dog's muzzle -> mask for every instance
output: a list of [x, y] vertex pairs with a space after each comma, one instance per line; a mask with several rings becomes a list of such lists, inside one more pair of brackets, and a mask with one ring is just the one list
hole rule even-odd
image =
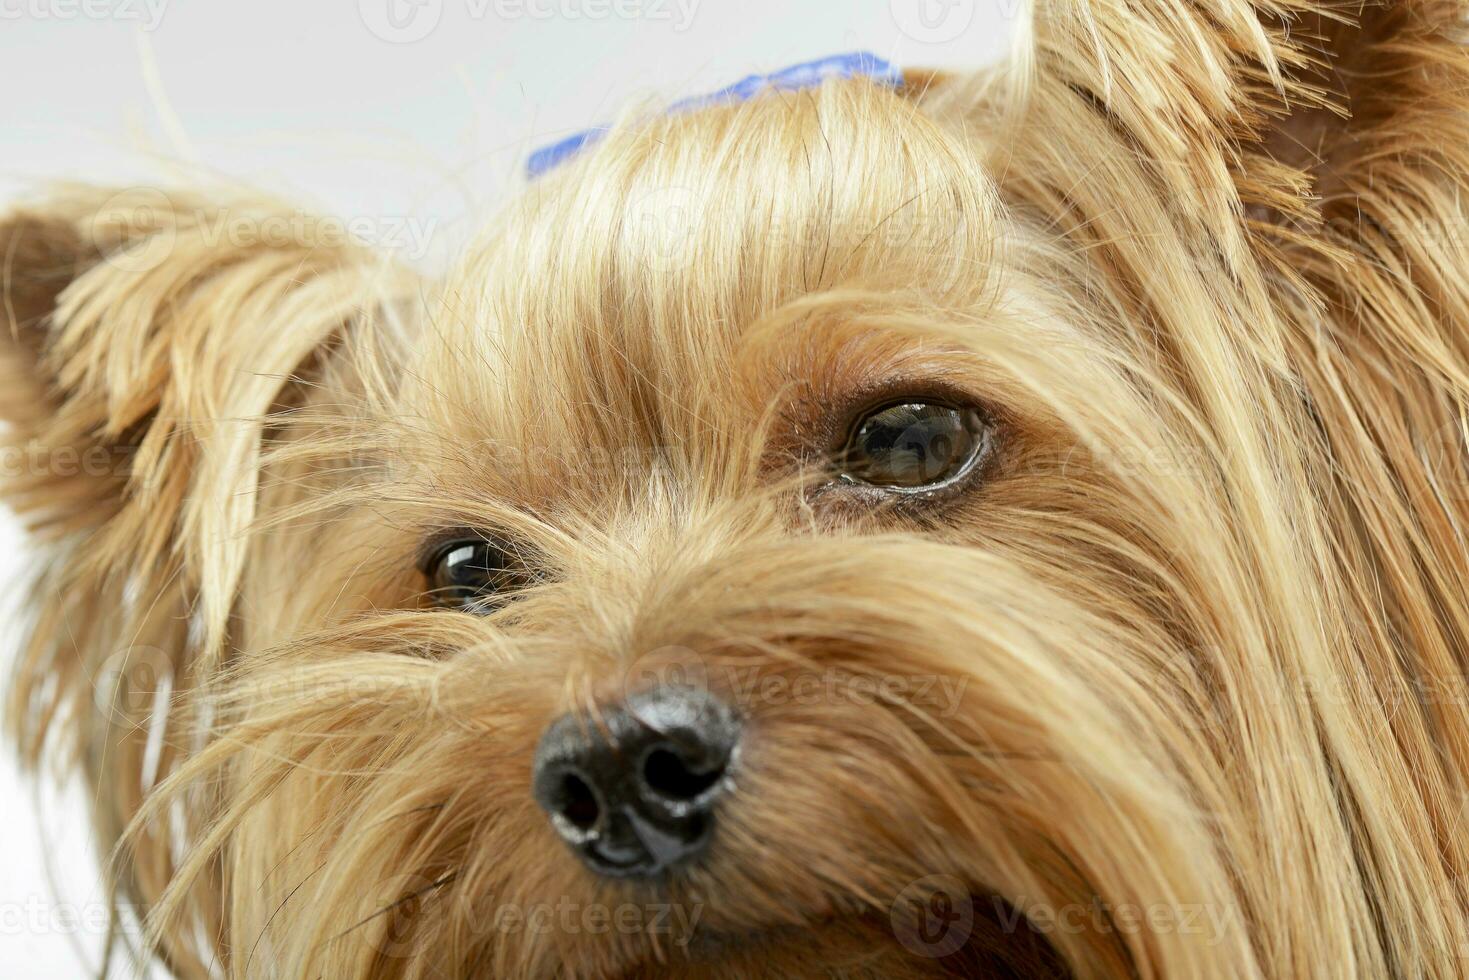
[[732, 708], [706, 691], [691, 687], [659, 687], [633, 695], [620, 705], [604, 705], [591, 714], [562, 716], [547, 729], [539, 744], [534, 761], [534, 795], [559, 834], [596, 873], [617, 877], [654, 877], [706, 851], [712, 835], [717, 801], [733, 787], [730, 775], [737, 754], [741, 725]]

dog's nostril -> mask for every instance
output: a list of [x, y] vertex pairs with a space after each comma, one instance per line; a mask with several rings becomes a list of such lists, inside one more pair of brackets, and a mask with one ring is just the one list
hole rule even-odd
[[601, 814], [601, 807], [591, 787], [581, 778], [574, 773], [567, 773], [562, 776], [558, 795], [557, 812], [577, 829], [588, 830], [595, 825]]
[[728, 776], [735, 759], [741, 728], [738, 718], [724, 702], [702, 690], [681, 687], [652, 689], [633, 695], [625, 703], [599, 706], [596, 719], [572, 714], [558, 720], [543, 734], [534, 763], [534, 796], [560, 835], [596, 873], [621, 877], [655, 875], [703, 853], [711, 840], [717, 801], [731, 786]]
[[658, 794], [676, 801], [692, 801], [716, 785], [724, 774], [724, 767], [722, 763], [708, 767], [702, 772], [692, 767], [675, 751], [669, 748], [656, 748], [646, 756], [643, 767], [643, 778], [646, 785]]

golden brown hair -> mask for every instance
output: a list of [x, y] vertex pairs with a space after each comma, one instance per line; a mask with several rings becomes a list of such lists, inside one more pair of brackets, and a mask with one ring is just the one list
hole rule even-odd
[[[1467, 940], [1461, 808], [1469, 770], [1466, 425], [1469, 276], [1460, 243], [1469, 170], [1469, 77], [1458, 3], [1191, 5], [1056, 2], [1034, 8], [1014, 58], [995, 69], [894, 91], [861, 80], [627, 123], [517, 201], [444, 281], [427, 282], [346, 240], [220, 241], [210, 232], [221, 213], [263, 223], [289, 209], [270, 201], [68, 188], [0, 223], [14, 504], [35, 526], [47, 555], [10, 704], [11, 729], [32, 763], [50, 755], [88, 779], [117, 894], [148, 909], [149, 949], [182, 977], [843, 976], [1456, 977]], [[528, 793], [535, 742], [552, 718], [614, 701], [635, 673], [677, 667], [721, 687], [822, 673], [889, 684], [887, 697], [743, 698], [752, 733], [714, 851], [661, 887], [595, 880], [562, 849]], [[898, 499], [818, 478], [854, 414], [896, 394], [942, 395], [983, 405], [997, 448], [977, 481], [958, 492]], [[431, 607], [414, 556], [458, 527], [513, 541], [525, 575], [517, 598], [484, 616]], [[699, 911], [687, 934], [511, 929], [498, 914], [548, 903], [649, 903]], [[902, 896], [935, 874], [960, 883], [975, 921], [965, 948], [927, 957], [904, 940]]]

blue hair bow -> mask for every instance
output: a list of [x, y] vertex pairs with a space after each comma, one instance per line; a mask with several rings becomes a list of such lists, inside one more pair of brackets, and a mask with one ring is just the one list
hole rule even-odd
[[[668, 107], [670, 113], [685, 111], [719, 103], [744, 101], [763, 91], [770, 90], [792, 91], [816, 86], [829, 79], [867, 77], [896, 87], [902, 83], [902, 73], [887, 62], [866, 51], [829, 56], [813, 61], [800, 63], [769, 74], [753, 74], [715, 92], [683, 99]], [[526, 168], [529, 177], [535, 178], [554, 168], [606, 133], [609, 128], [604, 126], [585, 130], [534, 151], [527, 159]]]

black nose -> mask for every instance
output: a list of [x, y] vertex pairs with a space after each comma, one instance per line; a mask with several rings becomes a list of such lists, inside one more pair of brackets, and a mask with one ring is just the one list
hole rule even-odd
[[740, 724], [732, 709], [713, 695], [697, 688], [661, 687], [636, 694], [620, 705], [602, 707], [595, 715], [565, 715], [550, 726], [539, 743], [534, 764], [534, 797], [546, 811], [559, 834], [595, 872], [616, 877], [652, 876], [704, 852], [712, 835], [716, 801], [731, 787], [730, 774], [738, 747]]

